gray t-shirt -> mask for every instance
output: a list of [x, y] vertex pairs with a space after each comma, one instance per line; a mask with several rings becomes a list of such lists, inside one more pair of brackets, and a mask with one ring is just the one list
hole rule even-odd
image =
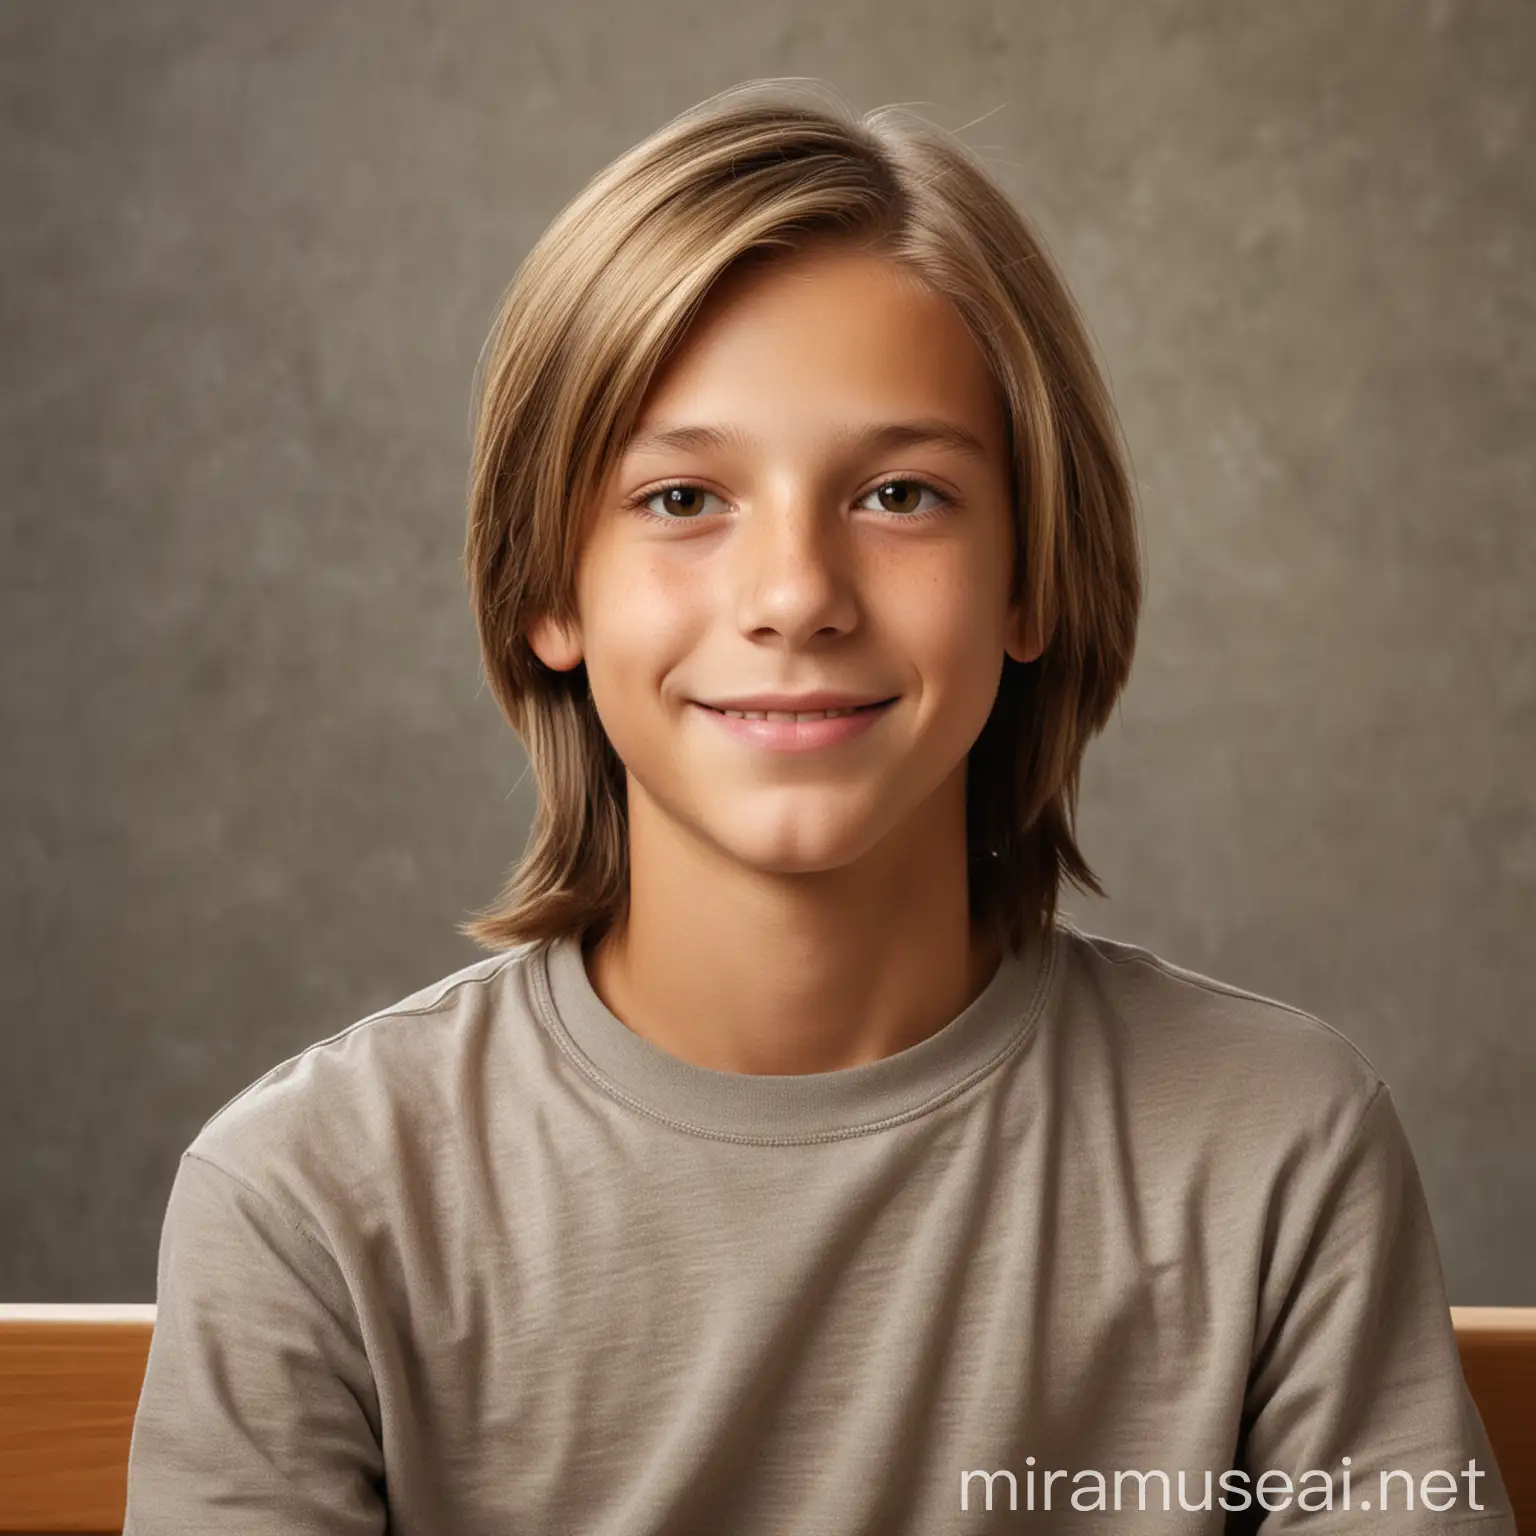
[[823, 1075], [761, 1076], [716, 1072], [673, 1057], [629, 1030], [594, 992], [576, 941], [524, 946], [474, 964], [279, 1064], [213, 1115], [180, 1159], [161, 1238], [156, 1326], [132, 1438], [127, 1536], [502, 1536], [807, 1533], [932, 1536], [985, 1530], [1376, 1533], [1463, 1531], [1513, 1536], [1507, 1498], [1462, 1377], [1422, 1186], [1388, 1091], [1359, 1053], [1324, 1022], [1058, 920], [938, 1034], [887, 1059]]

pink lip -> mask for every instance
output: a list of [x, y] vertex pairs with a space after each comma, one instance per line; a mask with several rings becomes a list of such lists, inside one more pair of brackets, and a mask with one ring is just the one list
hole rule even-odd
[[850, 715], [810, 721], [786, 721], [734, 718], [700, 704], [693, 705], [717, 725], [748, 744], [782, 752], [806, 752], [842, 743], [864, 733], [889, 712], [893, 700], [874, 708], [862, 709]]

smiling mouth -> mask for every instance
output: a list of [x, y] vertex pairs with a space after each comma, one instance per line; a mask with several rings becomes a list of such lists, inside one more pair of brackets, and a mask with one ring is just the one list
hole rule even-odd
[[769, 720], [782, 722], [813, 721], [870, 712], [886, 707], [896, 701], [894, 697], [859, 706], [815, 711], [798, 712], [763, 710], [738, 710], [722, 709], [706, 704], [702, 707], [731, 718]]

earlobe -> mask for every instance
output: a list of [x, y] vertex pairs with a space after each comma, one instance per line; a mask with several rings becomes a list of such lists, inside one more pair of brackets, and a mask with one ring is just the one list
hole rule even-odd
[[582, 648], [579, 635], [574, 628], [559, 623], [547, 616], [541, 616], [527, 627], [526, 634], [530, 647], [541, 662], [554, 671], [569, 671], [582, 661]]

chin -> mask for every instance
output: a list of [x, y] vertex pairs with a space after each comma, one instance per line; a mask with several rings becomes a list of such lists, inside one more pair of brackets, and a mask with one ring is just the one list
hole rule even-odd
[[737, 861], [766, 873], [783, 875], [820, 873], [848, 867], [870, 852], [879, 842], [879, 832], [866, 826], [844, 825], [810, 829], [803, 826], [777, 832], [766, 831], [756, 838], [736, 827], [716, 841]]

